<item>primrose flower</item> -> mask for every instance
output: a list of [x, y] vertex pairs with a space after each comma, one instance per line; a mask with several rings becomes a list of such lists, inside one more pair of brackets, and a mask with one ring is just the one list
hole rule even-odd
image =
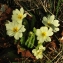
[[17, 10], [13, 10], [12, 20], [17, 22], [18, 23], [22, 23], [23, 19], [24, 18], [25, 18], [27, 14], [25, 13], [24, 15], [24, 9], [22, 7], [20, 10], [16, 9]]
[[57, 20], [55, 20], [55, 16], [53, 15], [50, 16], [46, 17], [43, 17], [42, 23], [46, 26], [51, 27], [54, 32], [60, 31], [59, 30], [58, 25], [59, 27], [59, 21]]
[[24, 25], [19, 24], [15, 22], [9, 22], [5, 24], [7, 32], [7, 35], [11, 36], [15, 36], [13, 37], [17, 40], [23, 36], [23, 32], [25, 32], [26, 28], [25, 30]]
[[33, 48], [32, 53], [34, 53], [34, 55], [36, 58], [37, 59], [42, 59], [43, 58], [42, 51], [43, 50], [38, 50], [34, 49]]
[[43, 57], [43, 51], [45, 50], [45, 46], [44, 48], [41, 44], [38, 49], [33, 49], [32, 52], [36, 58], [37, 59], [42, 59]]
[[38, 39], [39, 41], [39, 42], [43, 43], [44, 41], [49, 42], [47, 41], [51, 41], [51, 39], [52, 38], [48, 37], [53, 35], [52, 29], [50, 27], [48, 30], [48, 27], [44, 27], [46, 26], [42, 27], [41, 28], [36, 30], [37, 41]]

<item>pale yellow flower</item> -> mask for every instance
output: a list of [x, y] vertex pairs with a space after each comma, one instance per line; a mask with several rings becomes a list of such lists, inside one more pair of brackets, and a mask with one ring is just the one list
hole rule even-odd
[[42, 23], [46, 26], [51, 27], [54, 32], [60, 31], [59, 30], [58, 25], [59, 27], [59, 21], [55, 19], [55, 16], [53, 15], [47, 17], [43, 17]]
[[33, 48], [32, 53], [34, 53], [34, 55], [36, 58], [37, 59], [42, 59], [43, 58], [42, 51], [43, 50], [38, 50], [34, 49]]
[[25, 30], [24, 25], [19, 24], [15, 22], [9, 22], [5, 24], [7, 32], [7, 35], [11, 36], [15, 36], [13, 37], [17, 40], [23, 36], [23, 32], [25, 32], [26, 28]]
[[48, 37], [53, 35], [52, 29], [50, 27], [48, 30], [48, 27], [41, 27], [41, 28], [36, 30], [37, 41], [38, 39], [39, 41], [39, 42], [43, 43], [44, 41], [49, 42], [47, 41], [51, 41], [51, 39], [52, 38]]
[[42, 59], [43, 57], [43, 51], [45, 50], [45, 46], [44, 48], [41, 44], [38, 48], [39, 49], [33, 49], [32, 52], [36, 58], [37, 59]]
[[27, 14], [25, 12], [24, 14], [24, 9], [22, 8], [21, 7], [19, 11], [18, 9], [13, 10], [12, 20], [17, 22], [18, 23], [22, 23], [23, 19], [25, 18]]

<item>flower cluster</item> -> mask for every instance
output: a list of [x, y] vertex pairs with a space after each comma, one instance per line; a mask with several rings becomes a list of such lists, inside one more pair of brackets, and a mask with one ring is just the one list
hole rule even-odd
[[23, 36], [23, 34], [22, 33], [26, 31], [26, 30], [23, 24], [22, 23], [24, 17], [25, 19], [26, 15], [25, 13], [24, 15], [24, 9], [22, 8], [21, 7], [20, 11], [17, 9], [13, 11], [12, 20], [12, 22], [8, 21], [9, 22], [5, 24], [7, 32], [7, 35], [11, 36], [15, 36], [13, 37], [17, 40]]
[[42, 59], [43, 57], [43, 52], [45, 49], [46, 48], [42, 46], [44, 45], [39, 44], [38, 45], [34, 50], [33, 48], [32, 52], [36, 58], [37, 59]]
[[[29, 30], [29, 36], [28, 36], [28, 39], [26, 40], [24, 45], [27, 46], [27, 47], [32, 48], [32, 52], [36, 58], [36, 59], [42, 59], [44, 50], [45, 51], [46, 48], [45, 48], [45, 46], [43, 46], [43, 43], [45, 43], [45, 42], [50, 42], [51, 40], [50, 36], [52, 36], [54, 32], [56, 32], [59, 31], [58, 25], [59, 26], [59, 21], [55, 19], [55, 16], [54, 15], [51, 15], [51, 16], [49, 15], [48, 17], [43, 17], [43, 19], [42, 22], [45, 26], [40, 27], [40, 29], [37, 29], [35, 27], [33, 28], [34, 30], [30, 32]], [[22, 8], [20, 10], [17, 9], [13, 11], [13, 15], [12, 15], [12, 22], [8, 21], [8, 23], [5, 24], [6, 27], [6, 30], [7, 30], [7, 35], [9, 35], [11, 37], [11, 36], [14, 36], [14, 37], [16, 40], [19, 40], [19, 38], [21, 38], [21, 44], [24, 39], [23, 39], [23, 32], [28, 31], [25, 29], [25, 26], [22, 24], [23, 20], [26, 17], [27, 14], [26, 13], [24, 13], [24, 9]], [[37, 41], [37, 45], [35, 45], [36, 42]], [[33, 17], [33, 16], [32, 16]], [[36, 39], [37, 39], [37, 40]], [[35, 41], [36, 40], [36, 41]]]

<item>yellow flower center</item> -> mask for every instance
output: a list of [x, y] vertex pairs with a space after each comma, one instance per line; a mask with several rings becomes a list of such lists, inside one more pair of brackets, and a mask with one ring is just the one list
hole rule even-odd
[[46, 32], [42, 32], [42, 36], [45, 37], [46, 36]]
[[50, 22], [46, 23], [49, 25], [50, 25]]
[[37, 52], [37, 56], [38, 55], [42, 54], [42, 50], [40, 50]]
[[22, 19], [23, 15], [19, 14], [18, 17], [18, 19]]
[[18, 27], [14, 27], [13, 30], [13, 32], [18, 32]]

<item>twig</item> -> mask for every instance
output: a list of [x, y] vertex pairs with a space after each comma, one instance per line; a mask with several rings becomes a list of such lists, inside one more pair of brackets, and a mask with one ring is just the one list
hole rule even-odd
[[52, 61], [54, 61], [62, 52], [61, 50], [54, 58]]
[[44, 53], [43, 54], [47, 59], [51, 61]]
[[34, 2], [35, 6], [38, 8], [40, 7]]
[[47, 11], [51, 14], [54, 14], [48, 10], [43, 4], [42, 0], [39, 0], [41, 4], [45, 11], [46, 13]]
[[14, 0], [14, 1], [18, 6], [23, 7], [17, 2], [20, 0]]
[[[21, 4], [20, 5], [18, 1], [20, 0], [14, 0], [15, 3], [21, 7], [23, 7]], [[28, 14], [26, 15], [32, 16], [26, 11], [24, 11]]]

